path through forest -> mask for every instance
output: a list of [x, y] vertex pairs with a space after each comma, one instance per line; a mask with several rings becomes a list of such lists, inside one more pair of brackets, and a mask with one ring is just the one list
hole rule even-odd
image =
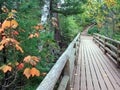
[[86, 27], [81, 34], [83, 36], [88, 36], [88, 31], [92, 26], [93, 28], [93, 24], [91, 25]]

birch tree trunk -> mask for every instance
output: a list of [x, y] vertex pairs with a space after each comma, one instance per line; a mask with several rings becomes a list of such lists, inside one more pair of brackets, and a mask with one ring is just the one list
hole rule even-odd
[[45, 24], [47, 21], [48, 16], [50, 13], [50, 0], [44, 0], [44, 5], [42, 9], [42, 14], [40, 23], [43, 24]]

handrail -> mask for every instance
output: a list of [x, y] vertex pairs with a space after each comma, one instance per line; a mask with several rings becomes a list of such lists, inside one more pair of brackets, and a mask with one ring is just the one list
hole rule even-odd
[[[68, 84], [61, 89], [60, 88], [62, 87], [60, 86], [59, 86], [59, 90], [61, 90], [63, 90], [64, 87], [64, 90], [67, 90], [66, 89], [70, 90], [70, 82], [71, 80], [74, 67], [75, 59], [77, 54], [74, 54], [78, 52], [78, 50], [80, 42], [80, 33], [79, 33], [72, 42], [71, 42], [66, 50], [60, 57], [52, 68], [44, 79], [37, 88], [36, 90], [53, 90], [55, 85], [56, 85], [56, 83], [59, 79], [61, 75], [62, 72], [64, 75], [62, 81], [61, 79], [61, 83], [64, 82], [65, 83]], [[68, 80], [65, 79], [67, 76]], [[68, 82], [65, 82], [63, 81], [67, 81]], [[62, 84], [59, 85], [63, 85], [64, 84]]]
[[115, 60], [119, 68], [120, 66], [120, 41], [114, 40], [112, 39], [99, 34], [95, 34], [97, 33], [93, 34], [93, 39], [97, 44], [98, 42], [99, 47], [102, 47], [104, 50], [105, 55], [107, 53], [111, 55]]

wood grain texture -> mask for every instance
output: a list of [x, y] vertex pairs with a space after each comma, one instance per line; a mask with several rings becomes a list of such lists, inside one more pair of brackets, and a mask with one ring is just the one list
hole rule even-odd
[[86, 36], [82, 36], [81, 39], [80, 47], [79, 52], [78, 62], [77, 67], [77, 75], [75, 77], [74, 82], [73, 80], [74, 84], [74, 89], [72, 90], [120, 90], [120, 69], [117, 68], [115, 63], [113, 63], [111, 59], [106, 56], [102, 50], [93, 42], [91, 37]]

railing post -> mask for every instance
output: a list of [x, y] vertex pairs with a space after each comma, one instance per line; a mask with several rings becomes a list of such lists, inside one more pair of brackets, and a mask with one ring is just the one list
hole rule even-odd
[[93, 34], [93, 40], [96, 44], [95, 39], [95, 34]]
[[105, 37], [104, 42], [104, 54], [106, 54], [107, 53], [106, 46], [107, 39]]
[[118, 48], [117, 53], [117, 63], [119, 69], [120, 67], [120, 44], [118, 44], [117, 47]]
[[[98, 39], [100, 40], [100, 36], [98, 36]], [[98, 43], [99, 48], [100, 48], [100, 44]], [[100, 41], [99, 41], [99, 42], [100, 42]]]

